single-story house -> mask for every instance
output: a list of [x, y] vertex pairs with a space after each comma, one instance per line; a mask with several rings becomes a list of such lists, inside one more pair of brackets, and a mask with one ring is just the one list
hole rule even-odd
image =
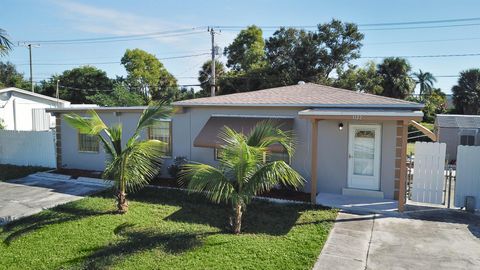
[[[279, 149], [274, 158], [284, 159], [307, 180], [304, 190], [312, 194], [312, 202], [316, 202], [316, 196], [318, 192], [372, 197], [399, 200], [399, 208], [404, 206], [405, 182], [406, 167], [407, 127], [412, 120], [419, 121], [423, 115], [421, 111], [422, 105], [417, 103], [315, 84], [307, 83], [256, 91], [181, 101], [173, 103], [177, 110], [170, 120], [165, 118], [157, 128], [142, 135], [144, 137], [158, 138], [168, 142], [170, 146], [166, 160], [167, 164], [176, 156], [185, 156], [190, 160], [214, 165], [219, 144], [217, 134], [223, 126], [228, 126], [238, 131], [247, 132], [258, 122], [267, 119], [275, 119], [283, 124], [283, 128], [293, 130], [296, 135], [296, 155], [289, 157]], [[105, 156], [98, 143], [77, 132], [57, 117], [57, 150], [58, 166], [72, 168], [101, 170], [104, 168]], [[126, 107], [122, 108], [101, 108], [95, 109], [108, 124], [122, 123], [125, 137], [131, 134], [143, 107]], [[86, 113], [85, 109], [60, 108], [47, 110], [56, 114], [75, 112]]]
[[70, 106], [70, 102], [64, 100], [58, 99], [32, 92], [13, 87], [0, 89], [0, 118], [3, 122], [6, 130], [17, 130], [36, 131], [47, 130], [54, 126], [55, 120], [49, 116], [51, 115], [45, 112], [45, 108], [60, 108]]
[[459, 115], [437, 114], [435, 122], [435, 130], [437, 137], [437, 141], [440, 142], [446, 143], [447, 147], [446, 157], [449, 161], [456, 160], [457, 152], [457, 147], [460, 145], [480, 146], [480, 115]]

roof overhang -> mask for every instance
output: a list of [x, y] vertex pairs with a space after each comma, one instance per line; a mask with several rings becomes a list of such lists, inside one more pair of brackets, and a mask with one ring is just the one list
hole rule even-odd
[[421, 120], [423, 116], [423, 111], [401, 110], [391, 110], [369, 109], [345, 109], [341, 110], [333, 109], [308, 109], [299, 112], [298, 114], [300, 118], [307, 119], [322, 119], [329, 120], [327, 119], [344, 120]]
[[298, 103], [217, 103], [207, 102], [203, 103], [195, 102], [193, 99], [192, 102], [185, 102], [181, 101], [172, 103], [173, 106], [184, 107], [274, 107], [313, 108], [337, 108], [360, 109], [368, 109], [370, 108], [383, 109], [416, 110], [421, 109], [425, 106], [422, 104], [394, 104], [390, 105], [384, 104], [320, 104]]
[[[219, 137], [219, 135], [224, 127], [228, 127], [240, 133], [247, 134], [254, 128], [257, 123], [268, 120], [277, 122], [282, 130], [287, 131], [292, 131], [294, 118], [279, 118], [273, 119], [265, 117], [231, 116], [212, 116], [203, 127], [194, 140], [193, 144], [195, 147], [218, 148], [225, 144]], [[273, 152], [283, 152], [284, 150], [281, 145], [272, 145], [269, 149]]]
[[93, 110], [97, 112], [143, 112], [147, 107], [148, 106], [143, 106], [121, 107], [94, 107], [89, 106], [85, 107], [72, 107], [58, 108], [54, 108], [46, 109], [46, 112], [54, 113], [58, 113], [60, 114], [65, 113], [78, 112], [82, 113], [83, 112], [87, 112]]
[[65, 104], [70, 104], [70, 101], [63, 100], [48, 96], [21, 89], [14, 87], [7, 87], [9, 88], [0, 89], [0, 93], [13, 92], [19, 93], [25, 95], [36, 97], [42, 99], [47, 100], [51, 102], [55, 102]]

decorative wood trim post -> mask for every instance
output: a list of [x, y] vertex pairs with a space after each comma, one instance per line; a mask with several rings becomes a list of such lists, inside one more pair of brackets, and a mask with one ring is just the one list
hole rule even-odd
[[61, 134], [61, 122], [62, 114], [58, 113], [56, 114], [55, 115], [56, 119], [55, 120], [56, 124], [55, 129], [55, 133], [56, 153], [56, 165], [57, 169], [60, 169], [62, 166], [62, 153]]
[[317, 173], [317, 166], [318, 138], [318, 119], [311, 119], [312, 128], [311, 137], [311, 203], [316, 205], [317, 185], [317, 180], [318, 182]]
[[406, 200], [406, 158], [408, 131], [408, 127], [409, 121], [405, 120], [397, 121], [396, 144], [395, 172], [395, 188], [394, 199], [398, 199], [398, 210], [403, 213]]

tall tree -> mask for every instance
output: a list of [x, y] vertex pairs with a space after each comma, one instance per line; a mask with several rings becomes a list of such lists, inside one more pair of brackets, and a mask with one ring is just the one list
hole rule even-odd
[[319, 61], [318, 63], [321, 74], [326, 79], [332, 71], [343, 66], [351, 61], [360, 57], [360, 50], [362, 46], [361, 40], [363, 40], [364, 36], [358, 29], [357, 25], [353, 23], [344, 23], [339, 20], [334, 19], [329, 23], [318, 25], [318, 31], [315, 35], [315, 39], [319, 53]]
[[458, 80], [457, 85], [453, 86], [452, 90], [453, 96], [453, 102], [455, 106], [456, 111], [461, 114], [467, 114], [476, 115], [480, 114], [480, 69], [469, 69], [460, 73], [460, 77]]
[[228, 57], [226, 66], [236, 71], [248, 71], [254, 69], [263, 67], [265, 64], [265, 52], [264, 50], [265, 44], [262, 31], [258, 26], [252, 25], [241, 31], [229, 46], [225, 48], [224, 55]]
[[0, 88], [7, 87], [14, 87], [26, 89], [29, 87], [29, 82], [25, 80], [23, 74], [17, 71], [16, 66], [9, 62], [0, 62]]
[[204, 164], [195, 163], [184, 165], [180, 179], [187, 182], [189, 190], [202, 193], [215, 203], [229, 203], [234, 211], [232, 226], [233, 232], [237, 234], [241, 232], [242, 216], [252, 198], [260, 193], [267, 191], [280, 184], [299, 188], [304, 182], [302, 176], [288, 165], [285, 161], [267, 161], [270, 154], [267, 147], [278, 143], [285, 147], [289, 154], [293, 154], [292, 139], [290, 133], [282, 131], [278, 126], [271, 122], [261, 122], [247, 135], [235, 131], [227, 127], [222, 130], [218, 138], [226, 144], [222, 147], [219, 160], [220, 164], [217, 168]]
[[[199, 71], [198, 76], [198, 80], [202, 89], [202, 91], [207, 95], [205, 96], [210, 96], [211, 88], [211, 79], [212, 81], [211, 74], [212, 74], [211, 69], [211, 65], [212, 61], [208, 60], [203, 64], [201, 69]], [[222, 79], [225, 74], [225, 67], [221, 61], [215, 60], [215, 69], [216, 79], [219, 83], [221, 79]], [[219, 91], [219, 89], [217, 86], [217, 91]], [[219, 84], [218, 82], [217, 85]]]
[[161, 62], [154, 55], [140, 49], [132, 49], [134, 50], [127, 49], [121, 60], [121, 62], [124, 66], [127, 72], [127, 76], [126, 80], [131, 90], [137, 91], [143, 95], [146, 101], [164, 99], [171, 95], [167, 93], [173, 89], [178, 90], [177, 82], [174, 76], [170, 74]]
[[107, 91], [98, 92], [95, 94], [87, 97], [87, 99], [93, 103], [97, 104], [101, 106], [111, 107], [116, 106], [140, 106], [146, 104], [143, 96], [136, 92], [131, 91], [127, 88], [125, 84], [120, 83], [116, 83], [113, 88], [113, 91], [105, 92]]
[[42, 89], [39, 92], [46, 95], [55, 96], [57, 79], [59, 82], [59, 94], [60, 98], [78, 104], [88, 104], [93, 102], [87, 98], [99, 92], [105, 93], [107, 91], [111, 91], [113, 87], [113, 80], [108, 77], [105, 71], [104, 71], [92, 66], [81, 66], [70, 70], [66, 70], [61, 74], [52, 76], [49, 80], [41, 82]]
[[333, 85], [341, 88], [348, 89], [365, 93], [377, 94], [381, 94], [383, 91], [382, 82], [382, 78], [377, 72], [376, 66], [374, 62], [368, 62], [364, 67], [350, 66], [346, 70], [340, 69], [337, 70], [338, 78], [334, 81]]
[[318, 78], [318, 71], [317, 64], [319, 61], [319, 57], [313, 34], [305, 31], [292, 28], [280, 28], [266, 41], [266, 53], [269, 65], [268, 71], [270, 86], [289, 85], [296, 84], [299, 80], [313, 82]]
[[383, 91], [381, 95], [395, 98], [404, 99], [410, 95], [414, 89], [415, 83], [409, 75], [411, 70], [411, 66], [405, 59], [396, 57], [390, 57], [384, 59], [382, 63], [378, 65], [378, 73], [382, 78], [382, 85]]
[[117, 193], [117, 206], [119, 214], [128, 212], [127, 192], [134, 192], [145, 185], [159, 173], [162, 163], [162, 156], [164, 156], [164, 150], [165, 143], [157, 140], [140, 140], [140, 134], [150, 127], [154, 126], [161, 118], [168, 118], [171, 113], [171, 109], [160, 104], [149, 107], [143, 111], [133, 135], [126, 144], [122, 144], [122, 125], [107, 126], [98, 115], [95, 111], [90, 111], [90, 117], [86, 118], [76, 114], [71, 114], [65, 115], [65, 121], [73, 127], [83, 133], [98, 137], [103, 144], [104, 150], [110, 158], [103, 175], [104, 179], [113, 179]]
[[12, 50], [13, 45], [11, 41], [10, 41], [7, 33], [4, 29], [0, 28], [0, 56], [4, 56], [8, 54], [10, 50]]
[[415, 78], [415, 82], [420, 88], [420, 94], [421, 100], [425, 100], [425, 96], [427, 96], [431, 94], [433, 89], [433, 85], [436, 81], [436, 78], [429, 72], [423, 72], [420, 68], [419, 72], [414, 72], [413, 75]]

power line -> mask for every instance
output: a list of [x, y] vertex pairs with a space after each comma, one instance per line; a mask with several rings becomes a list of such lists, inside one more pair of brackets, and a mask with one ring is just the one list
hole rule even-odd
[[[121, 64], [121, 62], [119, 61], [108, 61], [104, 62], [94, 62], [74, 63], [33, 63], [36, 65], [44, 66], [67, 65], [65, 66], [72, 65], [102, 65], [117, 64]], [[205, 55], [209, 55], [211, 53], [199, 53], [201, 54], [197, 54], [185, 55], [168, 57], [158, 58], [160, 60], [167, 60], [180, 59], [196, 57]], [[29, 65], [26, 63], [21, 63], [19, 64], [15, 64], [19, 66], [25, 65]]]
[[433, 58], [452, 57], [461, 57], [476, 56], [480, 56], [480, 53], [468, 53], [464, 54], [448, 54], [428, 55], [416, 55], [396, 56], [363, 56], [359, 58], [367, 59], [386, 58], [390, 57], [407, 58]]
[[422, 43], [439, 42], [458, 41], [459, 41], [480, 40], [480, 37], [477, 37], [473, 38], [463, 38], [443, 39], [438, 39], [424, 40], [420, 40], [400, 41], [380, 42], [369, 42], [363, 44], [365, 45], [377, 45], [396, 44], [401, 44], [418, 43]]
[[180, 33], [187, 32], [191, 32], [198, 29], [203, 27], [191, 27], [193, 28], [188, 28], [172, 30], [156, 32], [147, 33], [143, 34], [137, 34], [123, 35], [103, 37], [90, 38], [68, 39], [41, 40], [31, 41], [25, 41], [23, 42], [36, 43], [53, 43], [76, 42], [100, 41], [114, 40], [133, 38], [147, 37], [151, 37], [153, 38], [164, 35]]

